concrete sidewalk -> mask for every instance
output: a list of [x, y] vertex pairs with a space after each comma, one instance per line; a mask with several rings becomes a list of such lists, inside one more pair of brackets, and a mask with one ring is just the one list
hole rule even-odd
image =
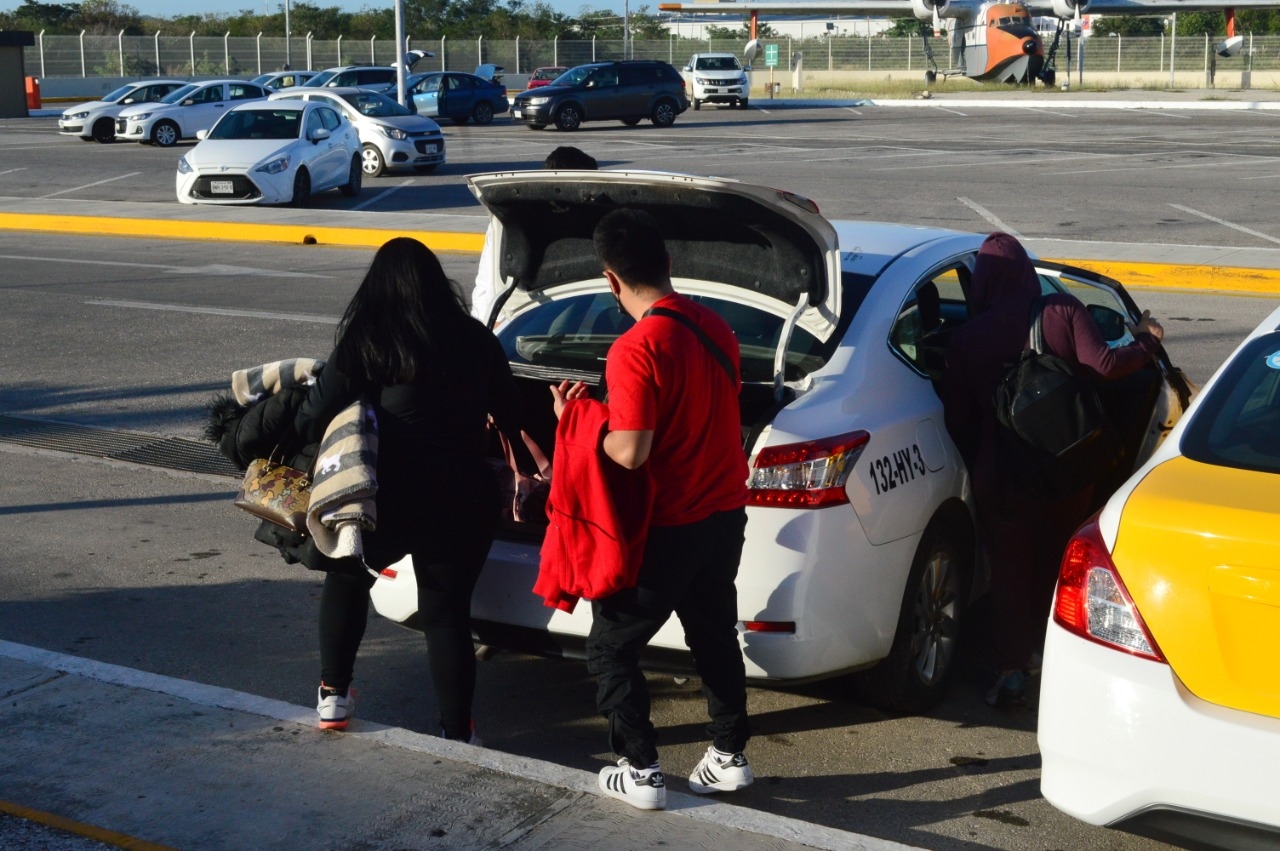
[[734, 806], [720, 798], [705, 798], [669, 790], [666, 812], [643, 812], [601, 795], [595, 774], [354, 719], [345, 734], [317, 730], [314, 709], [0, 641], [0, 684], [6, 739], [0, 762], [0, 812], [26, 810], [31, 821], [49, 813], [78, 824], [74, 832], [119, 847], [141, 849], [361, 849], [365, 851], [424, 849], [563, 849], [720, 848], [738, 851], [905, 851], [908, 846]]

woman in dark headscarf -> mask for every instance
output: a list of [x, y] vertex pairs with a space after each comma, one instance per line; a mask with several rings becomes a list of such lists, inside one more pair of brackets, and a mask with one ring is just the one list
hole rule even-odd
[[[996, 682], [986, 698], [992, 705], [1020, 697], [1046, 623], [1061, 555], [1071, 534], [1086, 517], [1092, 498], [1092, 485], [1051, 502], [1019, 485], [1011, 477], [1007, 458], [1003, 458], [994, 402], [995, 391], [1008, 365], [1028, 346], [1033, 302], [1041, 295], [1041, 282], [1026, 251], [1012, 235], [994, 232], [984, 242], [976, 258], [970, 296], [973, 315], [951, 338], [941, 389], [947, 428], [967, 464], [972, 478], [980, 534], [991, 566], [991, 606], [997, 670]], [[1119, 378], [1138, 370], [1152, 359], [1164, 334], [1161, 325], [1144, 312], [1129, 345], [1110, 350], [1083, 304], [1072, 295], [1055, 292], [1044, 301], [1042, 326], [1046, 350], [1075, 365], [1082, 375], [1095, 379]]]

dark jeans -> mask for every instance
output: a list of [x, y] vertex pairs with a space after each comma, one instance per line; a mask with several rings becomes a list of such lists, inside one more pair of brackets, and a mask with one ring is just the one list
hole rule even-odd
[[650, 695], [638, 662], [641, 651], [674, 612], [684, 627], [686, 643], [692, 652], [711, 720], [706, 730], [718, 749], [732, 754], [743, 750], [750, 736], [746, 703], [745, 670], [736, 627], [738, 618], [735, 582], [744, 540], [746, 509], [718, 513], [693, 524], [650, 528], [637, 586], [593, 602], [593, 622], [587, 643], [588, 669], [598, 679], [597, 708], [609, 720], [611, 749], [637, 766], [648, 766], [657, 760], [656, 733], [650, 719]]

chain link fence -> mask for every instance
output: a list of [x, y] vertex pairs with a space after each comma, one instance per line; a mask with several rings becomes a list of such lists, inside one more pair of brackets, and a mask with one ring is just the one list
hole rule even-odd
[[[394, 63], [395, 43], [387, 40], [319, 39], [267, 37], [95, 36], [39, 36], [36, 45], [24, 49], [27, 73], [44, 77], [250, 76], [280, 69], [288, 60], [293, 69], [322, 69], [342, 65]], [[1212, 49], [1220, 37], [1094, 37], [1073, 42], [1069, 67], [1064, 41], [1056, 57], [1060, 73], [1140, 75], [1167, 74], [1208, 71], [1215, 63], [1218, 71], [1280, 72], [1280, 36], [1246, 36], [1246, 49], [1231, 59], [1216, 59]], [[483, 62], [503, 66], [508, 74], [522, 75], [544, 65], [570, 66], [625, 57], [622, 40], [510, 40], [409, 39], [408, 47], [434, 52], [413, 69], [470, 71]], [[923, 73], [928, 67], [919, 38], [851, 37], [764, 39], [761, 44], [779, 44], [778, 73], [789, 73], [800, 56], [805, 72]], [[695, 52], [727, 52], [741, 55], [746, 40], [706, 40], [673, 36], [669, 39], [634, 41], [624, 47], [630, 58], [666, 60], [679, 68]], [[942, 38], [930, 41], [939, 67], [945, 67], [951, 51]], [[755, 71], [764, 70], [763, 55], [756, 60]]]

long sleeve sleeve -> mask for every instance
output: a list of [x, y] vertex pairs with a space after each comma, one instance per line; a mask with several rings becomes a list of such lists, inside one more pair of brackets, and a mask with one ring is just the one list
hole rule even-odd
[[354, 401], [362, 388], [351, 378], [337, 368], [331, 355], [324, 368], [312, 386], [294, 418], [294, 429], [304, 444], [318, 443], [335, 416]]
[[1060, 300], [1056, 297], [1046, 306], [1044, 325], [1045, 341], [1050, 349], [1061, 356], [1077, 362], [1097, 378], [1104, 380], [1124, 377], [1136, 371], [1153, 359], [1158, 344], [1153, 336], [1142, 333], [1131, 344], [1114, 348], [1109, 347], [1103, 338], [1097, 324], [1078, 300], [1066, 296]]

